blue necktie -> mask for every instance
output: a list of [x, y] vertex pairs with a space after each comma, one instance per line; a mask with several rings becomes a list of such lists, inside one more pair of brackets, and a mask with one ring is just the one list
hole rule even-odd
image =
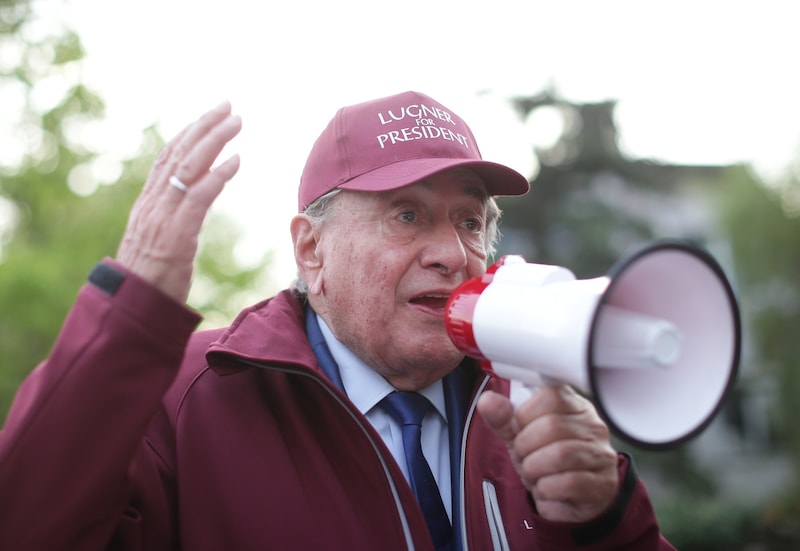
[[433, 406], [423, 395], [413, 392], [398, 392], [390, 393], [379, 405], [402, 427], [403, 445], [408, 468], [410, 483], [424, 514], [428, 527], [437, 550], [452, 549], [452, 529], [438, 487], [427, 462], [422, 453], [421, 440], [421, 424], [427, 410]]

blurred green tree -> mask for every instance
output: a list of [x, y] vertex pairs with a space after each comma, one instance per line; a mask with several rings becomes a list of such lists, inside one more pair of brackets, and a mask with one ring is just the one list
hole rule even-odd
[[770, 186], [756, 180], [745, 169], [731, 173], [730, 192], [724, 196], [722, 217], [732, 242], [743, 303], [746, 307], [751, 331], [756, 339], [759, 356], [769, 371], [777, 377], [779, 397], [776, 412], [776, 429], [780, 434], [779, 440], [787, 445], [796, 458], [795, 472], [800, 472], [800, 432], [797, 428], [796, 400], [800, 393], [800, 349], [796, 342], [796, 328], [800, 326], [800, 207], [800, 182], [795, 175], [788, 177], [784, 183]]
[[[43, 34], [29, 0], [0, 0], [0, 91], [4, 108], [0, 121], [0, 279], [0, 420], [4, 417], [16, 389], [29, 370], [47, 356], [61, 324], [88, 272], [103, 256], [114, 256], [132, 205], [163, 142], [155, 127], [144, 130], [139, 151], [130, 159], [118, 161], [87, 146], [86, 131], [101, 121], [105, 110], [101, 99], [81, 83], [79, 65], [85, 54], [78, 35], [68, 29]], [[219, 214], [212, 214], [201, 242], [197, 277], [204, 282], [203, 293], [192, 293], [193, 305], [214, 321], [230, 318], [251, 297], [252, 289], [260, 283], [269, 254], [245, 268], [235, 259], [231, 245], [239, 233], [231, 221]], [[228, 240], [228, 247], [219, 246], [220, 239]]]
[[721, 200], [721, 218], [731, 238], [742, 303], [760, 366], [776, 383], [777, 398], [772, 407], [770, 440], [778, 451], [787, 452], [793, 463], [794, 479], [769, 507], [764, 520], [791, 534], [800, 542], [800, 521], [797, 514], [800, 508], [800, 426], [797, 422], [797, 400], [800, 395], [800, 349], [797, 345], [797, 329], [800, 325], [800, 181], [796, 172], [790, 172], [782, 181], [766, 184], [743, 168], [730, 174], [730, 191]]

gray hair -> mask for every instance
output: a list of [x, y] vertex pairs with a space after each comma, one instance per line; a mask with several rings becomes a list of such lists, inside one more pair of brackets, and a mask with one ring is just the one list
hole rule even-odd
[[[502, 212], [494, 198], [490, 196], [486, 200], [487, 216], [484, 238], [486, 250], [489, 257], [493, 256], [496, 251], [496, 245], [500, 237], [499, 224]], [[313, 225], [317, 227], [331, 219], [334, 215], [334, 200], [342, 190], [336, 188], [318, 198], [302, 212], [310, 217]], [[290, 285], [290, 290], [300, 296], [308, 296], [308, 286], [299, 274]]]

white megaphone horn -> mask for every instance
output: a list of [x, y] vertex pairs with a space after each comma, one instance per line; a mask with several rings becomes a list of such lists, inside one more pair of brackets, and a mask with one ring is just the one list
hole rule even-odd
[[446, 307], [445, 320], [449, 337], [462, 352], [481, 361], [484, 368], [512, 381], [512, 402], [519, 383], [530, 388], [552, 382], [567, 383], [593, 398], [600, 413], [617, 434], [636, 445], [652, 448], [672, 447], [699, 434], [712, 421], [737, 376], [741, 331], [737, 301], [722, 269], [708, 253], [682, 241], [659, 241], [617, 262], [605, 277], [581, 280], [564, 267], [528, 263], [520, 256], [506, 256], [490, 267], [484, 276], [466, 281], [451, 294]]

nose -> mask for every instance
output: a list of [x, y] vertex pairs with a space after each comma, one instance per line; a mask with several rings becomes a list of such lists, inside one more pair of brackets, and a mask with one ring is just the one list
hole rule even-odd
[[467, 251], [457, 229], [449, 221], [437, 224], [433, 227], [426, 244], [423, 248], [420, 257], [420, 261], [423, 267], [435, 269], [445, 275], [456, 273], [467, 266]]

